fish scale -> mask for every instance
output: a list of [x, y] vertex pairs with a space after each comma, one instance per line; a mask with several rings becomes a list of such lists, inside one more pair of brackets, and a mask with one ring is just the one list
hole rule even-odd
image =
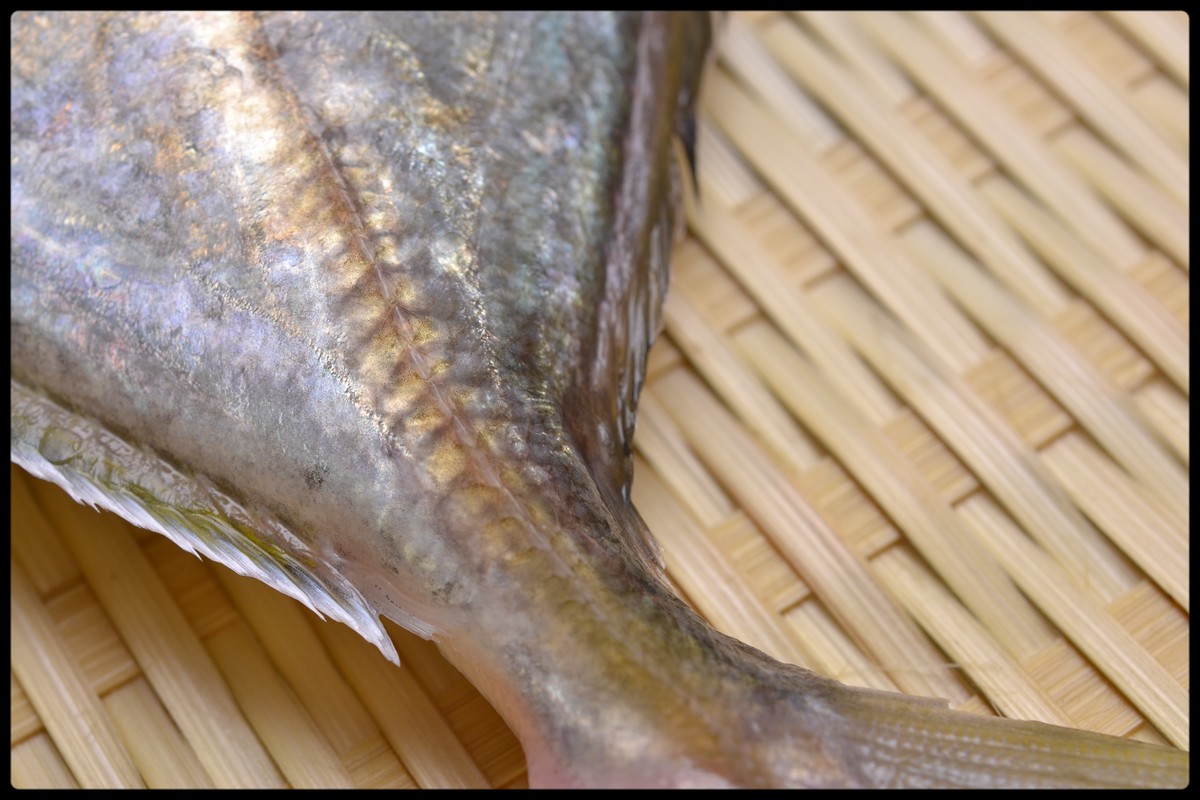
[[[709, 26], [703, 14], [304, 13], [272, 14], [22, 14], [14, 18], [12, 84], [12, 459], [30, 471], [342, 620], [394, 658], [380, 614], [432, 639], [490, 700], [521, 738], [534, 786], [746, 786], [1183, 784], [1187, 757], [1170, 750], [1028, 723], [998, 722], [950, 712], [944, 703], [850, 688], [769, 657], [713, 630], [671, 591], [628, 493], [634, 408], [665, 285], [677, 180], [672, 138], [686, 138]], [[1014, 747], [1050, 755], [1031, 761], [1010, 757]]]

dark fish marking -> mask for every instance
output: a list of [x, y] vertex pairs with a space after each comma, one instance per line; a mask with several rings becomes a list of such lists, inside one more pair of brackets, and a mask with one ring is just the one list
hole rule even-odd
[[312, 491], [318, 490], [324, 484], [329, 471], [328, 465], [318, 462], [304, 473], [304, 480], [307, 487]]

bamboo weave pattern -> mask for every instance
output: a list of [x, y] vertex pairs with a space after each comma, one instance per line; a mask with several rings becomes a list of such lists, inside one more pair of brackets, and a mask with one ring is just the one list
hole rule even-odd
[[[944, 697], [963, 710], [1035, 719], [1187, 748], [1189, 650], [1188, 19], [1182, 12], [850, 14], [733, 13], [701, 102], [698, 201], [688, 200], [689, 237], [677, 248], [664, 336], [654, 348], [639, 418], [634, 501], [665, 550], [669, 575], [685, 598], [717, 627], [774, 655], [852, 684]], [[404, 667], [395, 670], [370, 645], [263, 586], [187, 555], [162, 538], [72, 503], [61, 491], [12, 470], [11, 772], [14, 786], [523, 787], [525, 762], [515, 738], [485, 701], [428, 643], [391, 627]]]

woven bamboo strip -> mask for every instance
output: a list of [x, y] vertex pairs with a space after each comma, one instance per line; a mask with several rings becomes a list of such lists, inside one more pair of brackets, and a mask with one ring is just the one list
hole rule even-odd
[[1127, 401], [1089, 363], [1079, 358], [1075, 351], [1049, 323], [1009, 296], [1006, 291], [929, 226], [916, 226], [907, 231], [902, 243], [920, 257], [922, 262], [991, 335], [1010, 349], [1100, 443], [1152, 492], [1160, 498], [1177, 521], [1187, 519], [1187, 475], [1136, 418]]
[[1155, 660], [1097, 604], [1075, 588], [1074, 582], [1043, 553], [1031, 544], [1021, 531], [983, 498], [973, 498], [960, 508], [974, 529], [997, 558], [1001, 559], [1022, 589], [1153, 722], [1166, 737], [1185, 750], [1188, 745], [1187, 694], [1160, 664]]
[[875, 569], [886, 577], [888, 585], [909, 612], [944, 650], [954, 658], [959, 666], [983, 691], [985, 695], [1008, 717], [1035, 720], [1058, 725], [1070, 726], [1072, 722], [1064, 711], [1042, 691], [1020, 665], [996, 644], [995, 640], [937, 579], [916, 560], [905, 556], [901, 550], [891, 550], [872, 561]]
[[352, 788], [353, 782], [343, 763], [288, 685], [280, 680], [259, 642], [240, 620], [207, 638], [207, 645], [231, 689], [238, 704], [288, 783], [295, 788]]
[[[1189, 589], [1188, 544], [1182, 532], [1165, 519], [1136, 489], [1128, 478], [1104, 459], [1096, 449], [1081, 437], [1069, 436], [1061, 439], [1045, 451], [1047, 465], [1072, 497], [1121, 549], [1187, 611], [1189, 607]], [[1094, 573], [1087, 576], [1094, 581]]]
[[14, 561], [10, 566], [11, 592], [13, 603], [10, 613], [13, 672], [21, 683], [73, 774], [84, 788], [108, 788], [143, 785], [137, 770], [97, 697], [92, 692], [78, 672], [66, 647], [59, 638], [32, 585], [22, 569]]
[[487, 782], [434, 705], [408, 671], [392, 669], [368, 643], [343, 626], [319, 625], [318, 633], [387, 739], [419, 785], [434, 788], [478, 788], [487, 786]]
[[104, 702], [113, 721], [127, 745], [140, 773], [149, 788], [210, 788], [214, 785], [193, 750], [182, 736], [150, 686], [142, 677], [125, 684], [105, 697]]
[[124, 645], [115, 629], [100, 607], [96, 596], [85, 584], [78, 584], [44, 601], [46, 609], [54, 620], [57, 629], [93, 690], [101, 697], [137, 675], [137, 668], [132, 655]]
[[700, 316], [682, 290], [672, 294], [664, 305], [663, 313], [667, 332], [709, 384], [738, 415], [747, 429], [757, 436], [760, 446], [773, 454], [779, 463], [796, 472], [815, 463], [817, 454], [786, 411], [754, 376], [749, 367], [727, 343]]
[[1141, 116], [1137, 115], [1111, 86], [1094, 73], [1072, 53], [1069, 47], [1047, 27], [1038, 14], [1015, 15], [999, 12], [981, 12], [980, 16], [991, 31], [1028, 63], [1097, 130], [1116, 145], [1131, 160], [1151, 175], [1176, 199], [1185, 205], [1188, 201], [1188, 165]]
[[1149, 581], [1142, 581], [1124, 596], [1107, 607], [1110, 616], [1124, 629], [1130, 632], [1142, 647], [1161, 664], [1180, 686], [1187, 690], [1190, 684], [1190, 654], [1186, 647], [1190, 634], [1189, 616]]
[[778, 659], [803, 666], [811, 665], [813, 659], [783, 624], [782, 619], [764, 606], [744, 579], [723, 557], [704, 532], [670, 496], [648, 464], [637, 463], [639, 478], [634, 491], [634, 503], [662, 546], [669, 573], [689, 598], [693, 598], [700, 611], [716, 628], [760, 649]]
[[1064, 306], [1066, 298], [1061, 289], [992, 210], [978, 196], [935, 147], [916, 132], [907, 120], [870, 94], [843, 69], [790, 25], [775, 25], [765, 31], [762, 39], [795, 79], [827, 105], [915, 193], [959, 241], [969, 243], [969, 250], [1024, 300], [1045, 313], [1054, 314]]
[[1130, 96], [1130, 100], [1137, 108], [1138, 112], [1151, 119], [1178, 152], [1185, 156], [1190, 156], [1190, 106], [1187, 92], [1162, 74], [1153, 73], [1136, 86], [1136, 93]]
[[78, 788], [79, 784], [59, 753], [54, 747], [49, 735], [42, 733], [21, 742], [12, 747], [10, 761], [12, 787], [17, 788]]
[[1185, 464], [1189, 463], [1189, 409], [1187, 400], [1171, 387], [1161, 383], [1151, 383], [1139, 391], [1134, 398], [1142, 414]]
[[897, 69], [873, 46], [865, 32], [848, 16], [842, 13], [808, 11], [801, 16], [801, 21], [813, 27], [853, 67], [865, 86], [891, 106], [898, 106], [912, 97], [914, 93], [913, 88], [901, 71]]
[[871, 33], [876, 43], [898, 61], [966, 129], [1066, 223], [1093, 240], [1120, 266], [1139, 259], [1142, 248], [1117, 217], [1090, 193], [1083, 181], [1053, 158], [1047, 147], [1031, 135], [1015, 116], [989, 93], [979, 81], [963, 73], [938, 48], [935, 42], [905, 19], [892, 13], [869, 13], [856, 18]]
[[910, 404], [920, 413], [1019, 523], [1053, 555], [1064, 568], [1087, 580], [1100, 599], [1110, 600], [1123, 589], [1119, 557], [1085, 521], [1030, 451], [966, 385], [923, 354], [903, 329], [891, 322], [850, 286], [831, 284], [821, 297], [829, 303], [829, 316]]
[[1189, 84], [1189, 62], [1188, 17], [1185, 11], [1163, 12], [1137, 11], [1111, 11], [1107, 14], [1141, 43], [1146, 53], [1160, 63], [1172, 77], [1186, 88]]
[[[894, 672], [898, 669], [912, 670], [912, 667], [880, 665], [866, 654], [846, 633], [844, 629], [817, 599], [803, 603], [787, 615], [787, 622], [793, 626], [798, 636], [813, 653], [813, 668], [820, 673], [850, 685], [889, 691], [899, 691]], [[958, 690], [953, 698], [960, 701], [966, 696], [965, 690]]]
[[1158, 187], [1149, 182], [1082, 128], [1066, 131], [1055, 140], [1055, 150], [1062, 155], [1102, 193], [1134, 227], [1173, 258], [1185, 270], [1190, 268], [1187, 214], [1186, 209], [1170, 198]]
[[[1152, 742], [1186, 743], [1189, 661], [1188, 457], [1188, 204], [1161, 183], [1163, 163], [1186, 164], [1188, 149], [1188, 17], [1164, 12], [1056, 12], [1015, 19], [1053, 39], [1049, 52], [1024, 52], [978, 15], [938, 12], [857, 15], [734, 12], [698, 127], [699, 202], [685, 194], [692, 237], [675, 251], [667, 333], [652, 351], [639, 415], [634, 500], [663, 546], [670, 582], [714, 625], [770, 653], [852, 684], [943, 697], [962, 710], [1038, 718]], [[127, 785], [170, 787], [255, 784], [376, 787], [526, 785], [520, 746], [496, 713], [431, 644], [387, 624], [404, 667], [397, 669], [348, 632], [262, 586], [192, 558], [161, 538], [93, 514], [13, 470], [12, 559], [28, 580], [12, 597], [24, 630], [10, 679], [12, 784], [73, 787], [88, 782], [89, 749], [53, 732], [81, 695], [135, 766]], [[953, 533], [1001, 568], [1007, 600], [974, 586], [973, 568], [939, 563], [941, 537]], [[72, 691], [26, 693], [15, 671], [26, 656], [78, 681]], [[1100, 100], [1063, 93], [1064, 80], [1100, 87]], [[1154, 154], [1129, 150], [1148, 129], [1158, 140]], [[1067, 75], [1042, 74], [1049, 60], [1064, 55]], [[224, 762], [228, 725], [238, 753]]]
[[1166, 740], [1150, 725], [1132, 703], [1113, 687], [1087, 658], [1068, 639], [1062, 638], [1024, 663], [1026, 670], [1041, 688], [1049, 693], [1080, 727], [1113, 735], [1132, 737], [1140, 732], [1138, 739], [1166, 744]]
[[1036, 448], [1061, 435], [1073, 425], [1073, 420], [1054, 400], [1006, 351], [997, 350], [978, 366], [963, 375], [976, 393], [988, 403], [1020, 437], [1028, 445]]
[[[1147, 58], [1133, 42], [1118, 33], [1114, 26], [1100, 14], [1072, 11], [1043, 11], [1036, 14], [1037, 19], [1074, 57], [1108, 85], [1109, 89], [1117, 93], [1126, 100], [1143, 82], [1163, 75], [1151, 59]], [[981, 18], [973, 14], [972, 18], [986, 31], [988, 26]], [[1039, 78], [1039, 82], [1054, 90], [1049, 82]], [[989, 33], [1000, 46], [1003, 42], [993, 34]]]
[[[1111, 16], [1074, 13], [1064, 19], [1051, 21], [1055, 35], [1063, 38], [1075, 56], [1085, 61], [1090, 69], [1112, 87], [1138, 116], [1142, 117], [1180, 157], [1187, 159], [1189, 155], [1190, 122], [1188, 90], [1167, 75], [1133, 38], [1126, 35]], [[1154, 182], [1142, 173], [1144, 181]]]
[[[808, 602], [812, 595], [811, 589], [796, 573], [779, 551], [749, 515], [740, 510], [731, 514], [727, 520], [709, 530], [709, 535], [733, 568], [745, 577], [747, 583], [764, 605], [781, 616], [799, 604]], [[803, 640], [807, 652], [812, 652], [807, 640]], [[669, 482], [666, 475], [663, 483]]]
[[1000, 212], [1061, 275], [1119, 326], [1125, 334], [1155, 361], [1162, 371], [1184, 390], [1188, 391], [1188, 335], [1184, 326], [1175, 319], [1133, 277], [1109, 265], [1070, 231], [1043, 213], [1037, 205], [1009, 182], [998, 178], [981, 185], [981, 190]]
[[[66, 539], [66, 543], [154, 687], [218, 787], [282, 787], [283, 780], [240, 711], [203, 645], [195, 638], [178, 608], [122, 525], [112, 515], [97, 516], [82, 507], [48, 503], [42, 505]], [[45, 484], [35, 487], [35, 495], [45, 495]]]
[[754, 197], [761, 195], [762, 185], [741, 163], [730, 145], [714, 130], [713, 125], [704, 118], [699, 118], [697, 125], [697, 161], [702, 164], [706, 180], [704, 191], [706, 199], [715, 195], [726, 207], [738, 207]]
[[656, 394], [668, 396], [671, 414], [709, 469], [714, 471], [735, 497], [748, 508], [792, 564], [860, 645], [874, 654], [881, 663], [893, 667], [896, 684], [911, 692], [944, 695], [950, 679], [921, 673], [920, 666], [938, 661], [931, 646], [907, 617], [903, 616], [870, 576], [861, 560], [778, 472], [760, 458], [755, 445], [696, 379], [677, 371], [659, 379]]
[[[321, 728], [323, 734], [343, 762], [348, 763], [348, 755], [356, 745], [379, 735], [379, 730], [334, 663], [310, 625], [304, 611], [289, 599], [255, 582], [242, 580], [221, 569], [217, 574], [220, 583], [254, 631], [256, 638]], [[403, 771], [398, 762], [394, 769]]]
[[668, 476], [674, 491], [693, 514], [708, 527], [714, 526], [729, 516], [734, 507], [719, 486], [687, 446], [686, 439], [653, 394], [647, 391], [639, 405], [639, 433], [636, 439], [637, 449], [647, 461], [651, 463], [659, 473]]
[[996, 52], [995, 44], [962, 12], [927, 12], [913, 12], [915, 19], [928, 30], [937, 40], [944, 51], [959, 59], [965, 69], [982, 70]]
[[781, 68], [761, 47], [748, 26], [736, 17], [729, 21], [721, 35], [721, 60], [748, 85], [753, 86], [756, 92], [792, 129], [803, 141], [817, 151], [824, 150], [837, 142], [840, 137], [835, 123], [790, 80]]
[[991, 557], [968, 536], [962, 535], [957, 518], [936, 491], [917, 475], [901, 453], [876, 430], [846, 408], [820, 377], [774, 333], [762, 325], [743, 330], [738, 338], [743, 353], [809, 428], [820, 431], [829, 448], [891, 517], [961, 599], [1019, 658], [1025, 647], [1037, 640], [1038, 618]]
[[78, 582], [80, 575], [78, 566], [56, 532], [38, 508], [29, 492], [21, 471], [14, 465], [10, 465], [11, 500], [10, 515], [12, 536], [11, 541], [12, 556], [17, 559], [25, 570], [38, 593], [44, 597]]
[[[1125, 401], [1127, 410], [1149, 439], [1161, 445], [1145, 425], [1145, 421], [1136, 418], [1136, 412], [1128, 394], [1156, 374], [1150, 361], [1131, 344], [1129, 340], [1096, 309], [1088, 303], [1077, 300], [1051, 322], [1081, 361], [1093, 366], [1097, 371]], [[1167, 455], [1166, 449], [1162, 448], [1161, 455]], [[1172, 463], [1172, 468], [1176, 468], [1178, 463]]]
[[745, 152], [764, 178], [804, 217], [847, 265], [942, 358], [959, 369], [969, 366], [983, 347], [976, 331], [921, 273], [887, 243], [890, 238], [816, 159], [791, 143], [787, 128], [716, 70], [709, 77], [706, 95], [711, 108], [720, 114], [723, 130]]
[[[706, 307], [711, 308], [722, 327], [736, 326], [753, 317], [758, 312], [752, 299], [724, 274], [719, 263], [696, 241], [689, 239], [679, 249], [682, 255], [678, 263], [679, 269], [673, 274], [680, 279], [674, 286], [690, 285], [695, 297]], [[654, 377], [669, 372], [683, 362], [682, 356], [672, 341], [663, 336], [663, 359], [653, 358], [656, 367]], [[741, 213], [759, 224], [770, 225], [769, 210], [760, 209], [758, 198], [745, 204]], [[790, 249], [789, 242], [778, 245]], [[652, 348], [651, 353], [657, 352]]]
[[[490, 784], [497, 787], [523, 785], [526, 780], [524, 759], [515, 737], [495, 711], [483, 698], [444, 658], [433, 643], [419, 638], [389, 622], [384, 624], [397, 647], [401, 661], [435, 704], [439, 712]], [[459, 754], [451, 750], [450, 757], [457, 758]], [[382, 659], [376, 658], [378, 664], [386, 666]], [[386, 700], [381, 700], [380, 705], [386, 705]]]
[[31, 704], [28, 697], [17, 681], [16, 677], [10, 670], [10, 746], [37, 733], [41, 728], [41, 722]]
[[1149, 290], [1163, 306], [1183, 324], [1190, 324], [1190, 288], [1188, 275], [1174, 266], [1169, 260], [1156, 251], [1152, 251], [1131, 270], [1131, 274]]
[[882, 424], [896, 412], [897, 405], [880, 382], [836, 333], [821, 321], [802, 293], [794, 290], [770, 255], [729, 212], [714, 202], [698, 203], [689, 200], [686, 204], [688, 219], [701, 241], [708, 245], [794, 343], [803, 349], [833, 384], [875, 424]]

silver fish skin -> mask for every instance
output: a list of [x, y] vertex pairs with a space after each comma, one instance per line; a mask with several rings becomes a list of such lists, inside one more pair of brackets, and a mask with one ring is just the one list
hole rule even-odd
[[877, 786], [1184, 785], [1186, 753], [1066, 729], [952, 713], [940, 702], [850, 688], [768, 657], [711, 629], [668, 589], [652, 540], [628, 500], [630, 438], [646, 352], [656, 329], [673, 229], [674, 135], [687, 131], [709, 30], [704, 15], [443, 13], [19, 14], [12, 24], [11, 458], [30, 471], [346, 622], [394, 658], [380, 614], [432, 639], [502, 713], [524, 744], [533, 786]]

